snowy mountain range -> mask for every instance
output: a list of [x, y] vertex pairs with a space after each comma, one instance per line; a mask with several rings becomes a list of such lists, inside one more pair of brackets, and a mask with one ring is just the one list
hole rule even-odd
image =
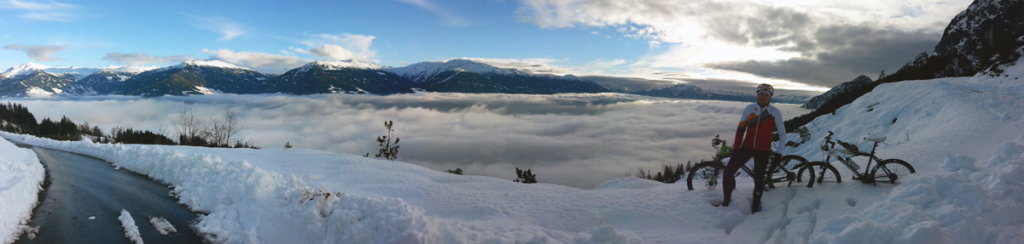
[[56, 68], [30, 63], [13, 67], [0, 74], [0, 97], [72, 95], [139, 95], [143, 96], [188, 95], [226, 93], [241, 94], [276, 93], [298, 94], [339, 93], [360, 93], [381, 94], [410, 93], [416, 90], [444, 92], [481, 93], [515, 93], [536, 94], [608, 92], [608, 90], [593, 82], [570, 76], [534, 75], [514, 69], [505, 69], [470, 60], [456, 59], [445, 62], [423, 62], [400, 68], [386, 67], [359, 60], [331, 61], [315, 61], [280, 75], [267, 74], [219, 60], [187, 61], [177, 65], [162, 68], [150, 67], [110, 67], [102, 69], [72, 68]]

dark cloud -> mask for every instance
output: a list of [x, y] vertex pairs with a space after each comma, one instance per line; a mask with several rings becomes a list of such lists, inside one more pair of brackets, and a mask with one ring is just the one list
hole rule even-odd
[[808, 39], [798, 41], [804, 43], [785, 50], [801, 52], [804, 56], [781, 61], [750, 61], [713, 64], [709, 67], [745, 72], [769, 78], [784, 79], [808, 84], [831, 87], [850, 80], [860, 75], [867, 75], [873, 79], [877, 78], [878, 73], [883, 70], [891, 74], [918, 54], [933, 49], [939, 38], [938, 34], [921, 31], [882, 30], [864, 26], [828, 26], [816, 29]]
[[754, 16], [744, 16], [737, 12], [730, 12], [731, 14], [708, 17], [703, 24], [707, 27], [710, 36], [728, 42], [741, 45], [752, 45], [757, 47], [774, 46], [782, 46], [798, 44], [802, 44], [802, 40], [806, 39], [805, 33], [813, 26], [813, 22], [807, 14], [790, 9], [756, 5], [749, 5], [756, 9]]

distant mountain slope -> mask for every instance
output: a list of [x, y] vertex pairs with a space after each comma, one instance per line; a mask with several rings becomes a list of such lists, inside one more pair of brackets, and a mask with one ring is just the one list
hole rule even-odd
[[866, 76], [862, 75], [853, 80], [843, 83], [818, 96], [811, 98], [801, 107], [809, 109], [817, 109], [826, 102], [838, 96], [846, 94], [859, 88], [872, 83], [873, 81]]
[[500, 68], [484, 63], [463, 59], [455, 59], [444, 62], [422, 62], [405, 67], [387, 69], [411, 81], [414, 87], [428, 91], [441, 92], [486, 93], [552, 94], [557, 93], [585, 93], [608, 92], [609, 90], [592, 81], [580, 79], [574, 76], [535, 75], [515, 69]]
[[0, 97], [18, 97], [29, 96], [36, 97], [40, 96], [45, 97], [51, 96], [63, 93], [65, 88], [77, 80], [99, 71], [99, 69], [75, 67], [51, 67], [44, 65], [32, 63], [28, 63], [12, 67], [0, 73]]
[[7, 97], [47, 97], [63, 93], [63, 88], [75, 81], [74, 76], [68, 75], [58, 75], [43, 71], [38, 72], [23, 74], [6, 79], [0, 82], [0, 96]]
[[562, 93], [587, 93], [608, 92], [609, 90], [591, 81], [570, 78], [526, 75], [495, 72], [481, 73], [454, 71], [443, 71], [421, 82], [414, 84], [419, 88], [429, 91], [440, 92], [487, 93], [547, 94]]
[[379, 69], [383, 67], [365, 63], [346, 61], [316, 61], [289, 71], [277, 77], [267, 88], [269, 92], [280, 92], [299, 95], [325, 93], [369, 93], [382, 95], [400, 93], [411, 93], [412, 83], [394, 73]]
[[[741, 101], [746, 102], [756, 101], [756, 95], [752, 92], [746, 93], [706, 90], [696, 86], [687, 84], [679, 84], [643, 91], [630, 92], [630, 93], [649, 96], [675, 98], [710, 100]], [[784, 95], [780, 94], [772, 98], [772, 103], [791, 103], [800, 104], [806, 102], [807, 98], [798, 96]]]
[[404, 67], [387, 69], [388, 71], [393, 72], [415, 83], [421, 83], [433, 79], [438, 76], [443, 76], [443, 73], [454, 71], [456, 72], [479, 73], [477, 74], [493, 73], [509, 75], [528, 75], [530, 74], [514, 69], [504, 69], [483, 63], [465, 59], [454, 59], [443, 62], [420, 62]]
[[158, 69], [157, 67], [109, 67], [103, 69], [99, 72], [95, 73], [77, 81], [68, 86], [64, 93], [71, 95], [100, 95], [113, 94], [118, 91], [123, 89], [125, 81], [143, 72]]
[[151, 96], [172, 95], [188, 95], [218, 93], [250, 94], [267, 92], [267, 84], [273, 77], [250, 69], [241, 67], [222, 61], [189, 61], [175, 66], [144, 72], [124, 81], [124, 86], [114, 92], [115, 94]]

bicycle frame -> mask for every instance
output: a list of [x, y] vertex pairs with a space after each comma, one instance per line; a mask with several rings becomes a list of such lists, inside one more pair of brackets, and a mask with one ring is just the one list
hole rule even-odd
[[[877, 147], [880, 142], [874, 142], [873, 147], [870, 153], [856, 152], [847, 152], [853, 155], [851, 157], [843, 158], [840, 154], [842, 153], [834, 150], [836, 143], [831, 140], [833, 133], [829, 130], [829, 134], [826, 138], [825, 145], [822, 146], [823, 149], [828, 148], [826, 152], [826, 158], [824, 162], [831, 163], [830, 158], [835, 154], [837, 159], [851, 171], [855, 174], [854, 179], [861, 179], [868, 175], [870, 171], [872, 162], [881, 162], [881, 159], [876, 156], [875, 155]], [[864, 168], [864, 174], [860, 173], [853, 165], [852, 157], [868, 157], [869, 159], [866, 166]], [[821, 174], [822, 176], [826, 173], [822, 170]]]

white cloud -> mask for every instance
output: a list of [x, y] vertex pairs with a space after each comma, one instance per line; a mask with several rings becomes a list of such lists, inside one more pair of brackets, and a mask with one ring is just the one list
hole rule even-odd
[[216, 40], [225, 41], [232, 40], [240, 36], [252, 33], [251, 28], [243, 24], [228, 18], [218, 16], [214, 17], [204, 17], [185, 14], [185, 16], [189, 19], [189, 23], [194, 27], [201, 29], [218, 33], [222, 35], [222, 37]]
[[469, 24], [464, 18], [437, 4], [430, 0], [399, 0], [397, 1], [417, 6], [437, 15], [441, 18], [442, 24], [449, 26], [453, 26], [457, 27], [468, 26]]
[[227, 61], [236, 64], [240, 64], [262, 72], [275, 73], [279, 74], [308, 63], [310, 60], [305, 59], [293, 56], [286, 56], [263, 53], [243, 52], [237, 52], [225, 49], [213, 50], [203, 49], [203, 52], [213, 54], [212, 58]]
[[190, 55], [181, 55], [159, 56], [152, 56], [147, 54], [137, 53], [124, 53], [112, 52], [105, 54], [107, 55], [101, 59], [129, 66], [138, 66], [146, 64], [156, 64], [177, 63], [195, 59]]
[[329, 57], [336, 60], [343, 60], [356, 58], [353, 52], [346, 49], [338, 45], [330, 44], [325, 44], [325, 45], [318, 47], [313, 48], [309, 50], [309, 53], [318, 56]]
[[14, 9], [27, 11], [26, 13], [19, 15], [20, 18], [25, 19], [41, 21], [45, 21], [68, 22], [73, 20], [77, 16], [71, 11], [78, 8], [78, 6], [69, 4], [51, 1], [44, 3], [29, 2], [14, 0], [0, 1], [0, 9]]
[[[398, 160], [422, 165], [439, 171], [462, 168], [467, 175], [483, 175], [513, 180], [515, 167], [532, 169], [541, 182], [588, 187], [635, 172], [640, 168], [656, 170], [663, 165], [708, 159], [713, 152], [709, 142], [717, 133], [731, 139], [735, 121], [746, 103], [711, 101], [686, 101], [622, 95], [567, 95], [455, 94], [420, 93], [393, 96], [347, 95], [286, 96], [280, 95], [221, 95], [159, 98], [103, 97], [72, 101], [40, 100], [14, 100], [26, 106], [39, 118], [67, 116], [77, 122], [88, 122], [105, 130], [118, 126], [157, 131], [169, 129], [169, 121], [181, 108], [190, 107], [202, 118], [219, 117], [227, 107], [238, 111], [243, 129], [239, 135], [265, 148], [280, 148], [287, 142], [296, 147], [360, 155], [375, 152], [379, 147], [373, 139], [385, 133], [383, 121], [394, 120], [395, 136], [401, 139]], [[794, 105], [779, 104], [784, 115], [791, 117], [807, 112]]]
[[310, 48], [308, 50], [299, 48], [289, 47], [290, 50], [299, 53], [331, 58], [337, 60], [355, 59], [376, 62], [376, 51], [371, 48], [373, 41], [376, 37], [372, 36], [345, 33], [340, 35], [324, 34], [310, 34], [306, 36], [313, 38], [298, 42]]
[[14, 44], [4, 46], [4, 49], [22, 51], [26, 53], [30, 59], [39, 62], [60, 61], [65, 59], [53, 56], [54, 53], [67, 49], [67, 45], [35, 45], [31, 46], [21, 45], [12, 45]]

